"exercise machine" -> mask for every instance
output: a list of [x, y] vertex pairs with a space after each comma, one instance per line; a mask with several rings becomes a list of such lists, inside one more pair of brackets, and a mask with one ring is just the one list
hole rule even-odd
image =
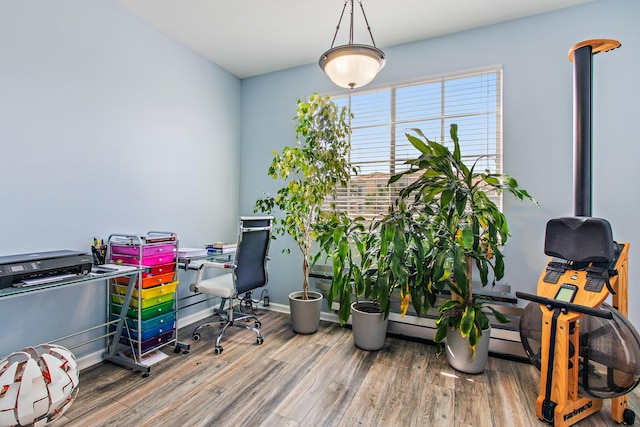
[[592, 55], [620, 47], [618, 40], [598, 39], [578, 43], [570, 49], [569, 60], [574, 63], [574, 115], [575, 119], [574, 188], [574, 217], [557, 218], [548, 221], [545, 232], [545, 253], [550, 257], [538, 281], [537, 296], [516, 291], [516, 297], [531, 301], [524, 310], [520, 322], [520, 336], [527, 355], [541, 373], [540, 389], [536, 404], [537, 417], [557, 427], [570, 426], [600, 410], [604, 399], [611, 399], [611, 418], [618, 423], [634, 424], [636, 414], [628, 407], [627, 394], [636, 387], [640, 379], [640, 337], [628, 320], [628, 258], [629, 244], [614, 241], [610, 224], [604, 219], [591, 217], [591, 93]]
[[[611, 398], [611, 418], [618, 423], [633, 424], [636, 414], [627, 406], [627, 395], [640, 381], [640, 336], [626, 318], [628, 311], [628, 243], [618, 243], [613, 240], [610, 224], [605, 219], [588, 217], [554, 218], [547, 223], [545, 239], [545, 253], [551, 256], [538, 281], [537, 295], [516, 292], [516, 297], [532, 301], [524, 310], [520, 323], [520, 333], [524, 348], [532, 362], [541, 372], [540, 392], [536, 402], [536, 414], [538, 418], [555, 426], [569, 426], [600, 410], [604, 399]], [[611, 296], [612, 306], [605, 302]]]

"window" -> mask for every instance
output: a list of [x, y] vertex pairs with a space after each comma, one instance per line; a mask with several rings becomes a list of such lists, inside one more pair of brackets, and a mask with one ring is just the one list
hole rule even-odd
[[[489, 170], [493, 173], [502, 173], [502, 124], [501, 69], [480, 72], [437, 79], [365, 92], [332, 97], [336, 104], [349, 107], [354, 115], [351, 125], [351, 163], [360, 168], [359, 174], [351, 179], [349, 187], [339, 192], [336, 202], [337, 207], [354, 215], [362, 215], [370, 218], [387, 212], [389, 205], [396, 199], [398, 191], [409, 182], [397, 182], [392, 189], [386, 185], [391, 175], [406, 170], [405, 161], [417, 157], [419, 153], [407, 140], [405, 132], [412, 128], [419, 128], [428, 138], [452, 147], [448, 129], [452, 123], [457, 123], [462, 154], [466, 164], [470, 166], [477, 161], [476, 170]], [[501, 207], [501, 196], [494, 195], [496, 203]]]

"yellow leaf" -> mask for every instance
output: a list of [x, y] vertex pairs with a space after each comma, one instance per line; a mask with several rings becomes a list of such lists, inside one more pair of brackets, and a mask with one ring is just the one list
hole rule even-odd
[[487, 260], [491, 260], [493, 258], [493, 254], [492, 247], [490, 246], [488, 246], [485, 257]]
[[409, 294], [405, 294], [402, 298], [400, 304], [400, 311], [401, 317], [404, 317], [408, 309], [410, 300], [410, 296]]

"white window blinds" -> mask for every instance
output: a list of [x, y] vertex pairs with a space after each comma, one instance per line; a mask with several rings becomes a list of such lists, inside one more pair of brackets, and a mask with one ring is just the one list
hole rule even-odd
[[[458, 123], [458, 134], [463, 158], [469, 167], [476, 161], [476, 171], [489, 170], [493, 173], [502, 173], [502, 122], [501, 69], [455, 76], [342, 96], [336, 96], [332, 98], [337, 105], [349, 107], [354, 115], [351, 125], [351, 163], [360, 169], [359, 174], [351, 179], [348, 188], [341, 189], [335, 202], [338, 208], [346, 211], [352, 216], [363, 216], [369, 218], [386, 213], [390, 204], [396, 199], [399, 189], [409, 181], [395, 183], [393, 187], [388, 187], [387, 182], [390, 176], [406, 169], [404, 162], [419, 155], [407, 139], [404, 133], [412, 128], [419, 128], [430, 139], [452, 147], [449, 131], [451, 123]], [[494, 194], [494, 199], [501, 208], [501, 197]]]

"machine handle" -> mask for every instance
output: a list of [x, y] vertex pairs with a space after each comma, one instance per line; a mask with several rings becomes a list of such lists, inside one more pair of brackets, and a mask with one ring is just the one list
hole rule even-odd
[[517, 291], [516, 293], [516, 297], [546, 305], [550, 310], [555, 309], [559, 309], [564, 312], [575, 312], [607, 319], [613, 319], [613, 314], [609, 311], [601, 310], [597, 308], [593, 308], [549, 298]]

